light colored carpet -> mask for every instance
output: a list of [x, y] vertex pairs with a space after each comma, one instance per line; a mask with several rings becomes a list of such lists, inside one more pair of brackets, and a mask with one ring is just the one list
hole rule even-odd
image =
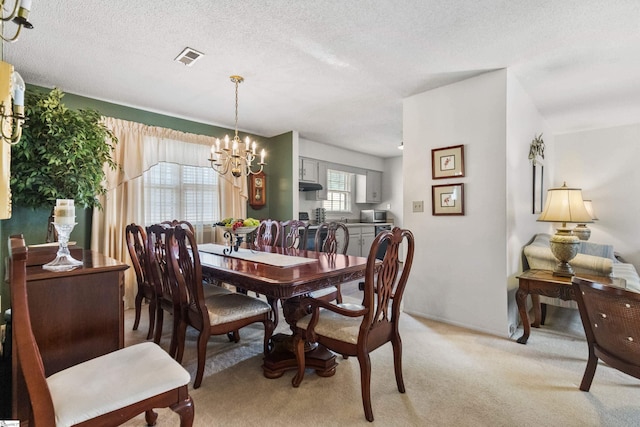
[[[549, 307], [547, 325], [539, 329], [533, 328], [527, 346], [514, 342], [522, 333], [521, 327], [510, 340], [404, 314], [400, 321], [403, 342], [403, 366], [406, 394], [397, 392], [393, 369], [393, 357], [390, 343], [372, 353], [372, 402], [375, 419], [374, 424], [390, 426], [640, 426], [640, 381], [600, 363], [590, 393], [578, 390], [586, 363], [587, 347], [579, 316], [576, 310]], [[190, 391], [195, 404], [195, 426], [320, 426], [371, 425], [365, 420], [360, 393], [359, 365], [356, 358], [338, 359], [340, 365], [334, 377], [322, 378], [309, 371], [299, 389], [291, 387], [292, 371], [275, 380], [263, 377], [261, 369], [262, 328], [257, 326], [241, 329], [241, 343], [230, 343], [225, 336], [210, 339], [205, 375], [201, 388]], [[127, 310], [125, 323], [126, 345], [144, 340], [147, 329], [145, 312], [139, 331], [131, 331], [134, 310]], [[195, 332], [190, 330], [183, 364], [195, 378]], [[169, 410], [159, 410], [158, 426], [178, 426], [177, 417]], [[170, 318], [165, 320], [163, 347], [168, 349]], [[141, 415], [125, 425], [130, 426], [146, 425]], [[282, 322], [277, 331], [286, 331], [287, 326]]]

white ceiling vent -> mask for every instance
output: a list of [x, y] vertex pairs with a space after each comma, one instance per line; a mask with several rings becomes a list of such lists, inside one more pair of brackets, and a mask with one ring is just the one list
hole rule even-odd
[[193, 49], [188, 47], [186, 47], [175, 59], [175, 61], [180, 62], [187, 66], [191, 66], [197, 60], [204, 55], [204, 54]]

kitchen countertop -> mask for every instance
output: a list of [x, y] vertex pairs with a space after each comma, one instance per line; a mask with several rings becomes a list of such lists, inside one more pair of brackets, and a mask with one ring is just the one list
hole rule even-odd
[[[372, 223], [352, 222], [345, 222], [346, 227], [351, 227], [376, 226], [383, 226], [388, 225], [392, 226], [394, 224], [390, 223]], [[310, 224], [308, 229], [317, 229], [319, 225], [320, 224]]]

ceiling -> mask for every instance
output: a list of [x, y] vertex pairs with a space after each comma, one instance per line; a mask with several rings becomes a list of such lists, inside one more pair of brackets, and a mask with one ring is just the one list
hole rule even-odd
[[[205, 0], [103, 1], [34, 1], [29, 19], [36, 28], [23, 31], [18, 42], [3, 45], [4, 60], [14, 65], [28, 84], [59, 88], [66, 92], [228, 128], [234, 128], [234, 86], [228, 77], [236, 73], [246, 78], [239, 88], [239, 129], [268, 137], [296, 129], [303, 138], [388, 158], [401, 154], [397, 147], [402, 140], [402, 101], [406, 97], [492, 70], [508, 67], [520, 82], [556, 134], [640, 122], [640, 0], [375, 0], [323, 0], [309, 1], [281, 0], [215, 1]], [[189, 68], [173, 60], [187, 46], [206, 54]], [[16, 29], [9, 22], [3, 31], [10, 36]]]

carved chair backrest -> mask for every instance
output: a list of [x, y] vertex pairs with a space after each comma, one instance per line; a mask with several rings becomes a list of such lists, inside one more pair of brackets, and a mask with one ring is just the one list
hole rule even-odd
[[268, 219], [261, 221], [261, 222], [256, 231], [254, 243], [257, 247], [264, 246], [276, 246], [280, 240], [281, 232], [281, 224], [279, 221]]
[[9, 242], [11, 299], [13, 332], [17, 348], [13, 350], [18, 352], [20, 365], [23, 373], [32, 406], [32, 413], [34, 424], [43, 426], [52, 425], [55, 418], [55, 413], [51, 396], [46, 380], [44, 368], [39, 349], [31, 325], [27, 294], [26, 267], [28, 252], [22, 236], [11, 236]]
[[137, 280], [138, 286], [151, 287], [148, 270], [148, 258], [146, 249], [147, 241], [147, 236], [145, 230], [142, 226], [133, 223], [126, 226], [125, 231], [127, 246], [130, 257], [132, 261]]
[[160, 224], [155, 224], [146, 228], [147, 236], [147, 250], [149, 262], [149, 278], [155, 288], [156, 294], [159, 302], [165, 307], [168, 305], [174, 305], [178, 302], [174, 298], [174, 291], [176, 286], [169, 274], [167, 263], [166, 242], [167, 244], [167, 231], [172, 229], [171, 225], [162, 223]]
[[308, 232], [308, 224], [299, 220], [290, 220], [281, 223], [282, 229], [282, 238], [281, 247], [289, 249], [306, 249], [306, 244]]
[[[362, 305], [371, 309], [363, 320], [371, 330], [383, 322], [396, 323], [401, 313], [400, 306], [412, 265], [414, 253], [414, 237], [410, 230], [394, 227], [393, 230], [383, 231], [376, 236], [369, 252], [365, 274], [364, 296]], [[379, 247], [386, 243], [387, 247], [381, 263], [377, 257]], [[400, 263], [399, 252], [404, 243], [406, 254], [404, 262]]]
[[169, 236], [169, 241], [168, 260], [170, 273], [179, 290], [180, 303], [184, 310], [183, 312], [188, 318], [190, 324], [195, 324], [201, 329], [209, 324], [209, 317], [207, 308], [205, 304], [204, 293], [202, 282], [202, 269], [196, 239], [193, 233], [188, 228], [182, 227], [176, 227], [171, 232]]
[[321, 223], [316, 231], [314, 245], [316, 251], [321, 252], [325, 252], [331, 254], [338, 254], [336, 253], [346, 254], [349, 243], [349, 231], [345, 224], [340, 222]]

